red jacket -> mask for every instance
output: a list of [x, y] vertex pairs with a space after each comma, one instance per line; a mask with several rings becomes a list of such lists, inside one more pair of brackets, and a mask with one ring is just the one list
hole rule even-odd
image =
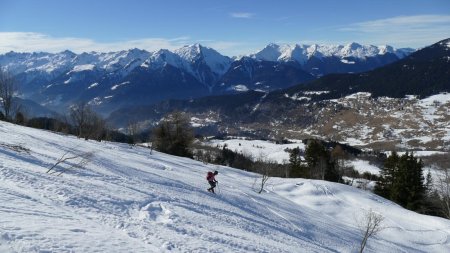
[[208, 180], [206, 181], [210, 181], [215, 182], [216, 180], [215, 181], [215, 176], [213, 172], [208, 172], [207, 175], [206, 179]]

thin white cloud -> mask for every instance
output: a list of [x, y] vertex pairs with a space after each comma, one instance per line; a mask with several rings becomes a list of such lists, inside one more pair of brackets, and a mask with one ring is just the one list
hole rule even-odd
[[414, 16], [401, 16], [389, 18], [356, 23], [343, 27], [339, 27], [338, 31], [355, 33], [361, 35], [364, 41], [377, 44], [394, 44], [408, 46], [424, 46], [438, 41], [450, 37], [450, 15], [416, 15]]
[[238, 18], [247, 19], [253, 18], [255, 14], [254, 13], [242, 12], [233, 12], [235, 13], [230, 13], [230, 16], [234, 18]]
[[183, 37], [170, 39], [158, 38], [148, 38], [107, 43], [97, 42], [91, 39], [67, 37], [59, 38], [49, 36], [44, 34], [31, 32], [0, 32], [0, 53], [3, 53], [11, 51], [24, 52], [36, 52], [40, 51], [49, 52], [60, 52], [68, 49], [77, 53], [95, 51], [105, 52], [110, 51], [118, 51], [133, 48], [138, 48], [153, 51], [164, 48], [165, 49], [175, 49], [190, 42], [188, 37]]
[[388, 30], [405, 29], [420, 29], [433, 27], [445, 25], [450, 25], [450, 15], [418, 15], [414, 16], [402, 16], [384, 19], [363, 22], [352, 24], [346, 27], [341, 28], [340, 30], [345, 31], [375, 32], [380, 32]]
[[70, 50], [76, 53], [89, 52], [93, 51], [102, 52], [107, 52], [125, 50], [135, 48], [144, 49], [148, 51], [156, 51], [160, 49], [166, 49], [173, 50], [189, 44], [197, 43], [201, 43], [206, 46], [210, 47], [226, 55], [231, 56], [242, 52], [242, 43], [238, 42], [226, 41], [206, 40], [194, 41], [188, 37], [180, 37], [168, 39], [160, 38], [147, 38], [114, 42], [106, 43], [97, 42], [94, 40], [85, 38], [63, 37], [53, 37], [45, 34], [32, 32], [0, 32], [0, 54], [11, 51], [20, 52], [45, 52], [56, 53], [66, 50]]

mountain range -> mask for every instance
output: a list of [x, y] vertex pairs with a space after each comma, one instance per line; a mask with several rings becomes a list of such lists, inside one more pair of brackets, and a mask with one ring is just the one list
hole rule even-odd
[[[287, 137], [300, 139], [314, 136], [341, 141], [354, 140], [366, 136], [366, 143], [390, 148], [394, 145], [400, 145], [419, 148], [445, 149], [448, 145], [450, 129], [448, 118], [448, 96], [444, 92], [450, 92], [450, 38], [417, 51], [398, 61], [370, 71], [350, 74], [346, 73], [328, 75], [309, 82], [269, 92], [252, 90], [244, 93], [213, 96], [187, 100], [168, 100], [149, 106], [138, 106], [117, 110], [110, 114], [108, 120], [112, 125], [125, 126], [127, 122], [140, 122], [151, 124], [158, 122], [166, 113], [176, 110], [185, 111], [191, 115], [192, 123], [197, 126], [197, 131], [207, 135], [226, 135], [241, 136], [245, 135], [256, 138], [274, 138]], [[445, 98], [439, 99], [432, 96], [443, 92]], [[406, 145], [404, 140], [411, 140]]]
[[163, 49], [153, 52], [137, 49], [105, 53], [94, 52], [77, 54], [67, 50], [59, 53], [22, 53], [10, 52], [0, 56], [0, 65], [15, 76], [20, 86], [21, 99], [30, 99], [47, 108], [63, 113], [71, 104], [83, 101], [90, 103], [98, 111], [106, 115], [115, 110], [131, 106], [151, 104], [168, 99], [190, 99], [211, 95], [232, 94], [250, 90], [271, 91], [310, 81], [331, 73], [350, 73], [367, 71], [396, 61], [412, 53], [413, 49], [395, 49], [389, 46], [366, 46], [355, 43], [344, 45], [284, 45], [270, 44], [258, 52], [247, 56], [231, 57], [222, 55], [215, 50], [198, 44], [186, 46], [173, 51]]

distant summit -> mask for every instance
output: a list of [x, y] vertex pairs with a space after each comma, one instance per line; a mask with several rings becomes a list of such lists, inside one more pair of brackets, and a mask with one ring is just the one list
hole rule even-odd
[[362, 59], [382, 55], [389, 53], [395, 54], [397, 57], [402, 58], [416, 50], [409, 48], [394, 49], [392, 46], [385, 45], [381, 46], [363, 45], [353, 42], [346, 45], [319, 45], [315, 44], [311, 45], [301, 45], [297, 44], [291, 45], [286, 44], [280, 45], [272, 43], [268, 45], [261, 50], [255, 53], [250, 55], [251, 57], [259, 60], [274, 61], [296, 61], [301, 64], [305, 63], [306, 60], [312, 57], [322, 58], [327, 57], [339, 57], [337, 58], [353, 57]]

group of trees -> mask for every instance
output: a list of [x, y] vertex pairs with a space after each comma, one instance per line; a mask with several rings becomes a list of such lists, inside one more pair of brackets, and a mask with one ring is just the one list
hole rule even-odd
[[81, 138], [101, 140], [105, 138], [107, 131], [106, 124], [102, 117], [95, 112], [93, 110], [86, 102], [80, 102], [80, 103], [73, 105], [70, 109], [69, 113], [71, 121], [76, 131], [77, 136]]
[[216, 156], [213, 162], [217, 164], [219, 164], [236, 168], [249, 171], [252, 170], [254, 161], [250, 155], [248, 155], [241, 153], [236, 152], [231, 150], [227, 148], [227, 145], [224, 145], [222, 149], [220, 151]]
[[103, 118], [99, 114], [95, 113], [91, 107], [86, 103], [82, 102], [72, 106], [69, 110], [68, 114], [53, 118], [47, 117], [42, 117], [26, 118], [22, 112], [16, 112], [14, 119], [7, 120], [14, 123], [34, 128], [49, 130], [66, 134], [72, 134], [77, 136], [80, 138], [91, 139], [99, 141], [104, 140], [126, 143], [132, 143], [133, 139], [131, 136], [109, 128]]
[[[444, 217], [450, 220], [450, 152], [445, 154], [435, 154], [427, 157], [423, 157], [424, 164], [430, 167], [426, 177], [425, 184], [427, 189], [426, 196], [426, 205], [423, 211], [426, 214]], [[431, 177], [430, 168], [431, 169], [433, 170], [433, 177]]]
[[302, 155], [301, 151], [298, 147], [290, 150], [290, 156], [289, 163], [291, 170], [290, 177], [299, 177], [324, 180], [335, 182], [341, 182], [344, 168], [345, 168], [343, 162], [347, 154], [342, 150], [341, 146], [337, 145], [331, 150], [326, 147], [320, 140], [310, 140], [305, 150], [304, 157], [305, 161], [301, 160]]
[[375, 193], [381, 196], [391, 200], [411, 210], [418, 211], [424, 207], [426, 203], [425, 199], [427, 191], [425, 180], [423, 174], [423, 164], [421, 160], [417, 158], [411, 153], [405, 153], [404, 155], [400, 156], [395, 152], [385, 160], [384, 166], [381, 170], [380, 180], [377, 183], [375, 189]]
[[157, 150], [166, 153], [179, 156], [189, 157], [193, 156], [191, 148], [191, 145], [194, 139], [194, 136], [192, 128], [190, 125], [190, 121], [188, 117], [181, 112], [176, 111], [172, 113], [165, 116], [154, 130], [153, 137], [153, 147]]

